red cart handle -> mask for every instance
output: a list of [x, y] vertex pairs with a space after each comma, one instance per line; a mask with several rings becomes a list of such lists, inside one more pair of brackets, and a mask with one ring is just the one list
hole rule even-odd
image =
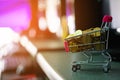
[[112, 17], [108, 15], [105, 15], [102, 20], [104, 22], [112, 22]]
[[68, 43], [67, 41], [64, 41], [64, 45], [66, 53], [67, 52], [69, 52], [69, 48]]

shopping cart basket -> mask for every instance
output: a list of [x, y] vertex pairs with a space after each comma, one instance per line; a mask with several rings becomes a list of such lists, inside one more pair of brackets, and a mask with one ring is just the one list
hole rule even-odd
[[[65, 39], [64, 42], [66, 52], [73, 53], [79, 53], [83, 54], [86, 58], [86, 60], [78, 61], [73, 61], [72, 67], [72, 71], [75, 72], [76, 72], [76, 71], [81, 69], [81, 65], [83, 64], [98, 65], [102, 65], [103, 67], [104, 72], [107, 72], [105, 73], [109, 72], [110, 68], [111, 70], [111, 66], [110, 62], [112, 61], [110, 54], [107, 51], [108, 47], [109, 31], [109, 27], [112, 20], [112, 17], [108, 15], [105, 15], [102, 20], [102, 24], [101, 25], [100, 30], [95, 30], [85, 33], [84, 33], [81, 35], [79, 35], [71, 37]], [[104, 59], [105, 60], [97, 60], [97, 61], [93, 59], [95, 54], [101, 55]]]

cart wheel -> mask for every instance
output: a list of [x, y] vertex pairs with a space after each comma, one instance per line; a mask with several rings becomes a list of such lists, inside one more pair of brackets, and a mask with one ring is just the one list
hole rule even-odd
[[111, 68], [111, 65], [108, 65], [103, 67], [105, 73], [108, 73]]
[[72, 66], [72, 71], [75, 72], [77, 71], [77, 66], [75, 65]]
[[79, 64], [76, 65], [77, 70], [80, 70], [81, 69], [81, 65]]
[[104, 72], [107, 73], [109, 72], [109, 69], [106, 67], [104, 67]]

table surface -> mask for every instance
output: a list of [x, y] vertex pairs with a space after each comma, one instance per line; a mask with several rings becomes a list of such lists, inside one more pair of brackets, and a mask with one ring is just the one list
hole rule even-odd
[[[102, 66], [90, 65], [81, 65], [81, 70], [80, 70], [76, 72], [73, 72], [71, 69], [73, 60], [74, 61], [80, 61], [82, 57], [80, 53], [67, 53], [63, 50], [59, 51], [45, 51], [41, 52], [44, 57], [53, 69], [65, 80], [114, 80], [112, 79], [117, 80], [119, 80], [120, 78], [119, 73], [120, 75], [120, 62], [116, 62], [112, 61], [111, 63], [111, 67], [112, 67], [110, 71], [108, 72], [110, 73], [104, 73], [103, 68]], [[101, 57], [100, 59], [102, 59]]]

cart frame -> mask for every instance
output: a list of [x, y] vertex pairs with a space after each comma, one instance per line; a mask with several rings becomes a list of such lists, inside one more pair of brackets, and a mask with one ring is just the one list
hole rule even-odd
[[[108, 73], [111, 68], [111, 64], [110, 64], [112, 60], [111, 56], [108, 52], [107, 49], [108, 51], [108, 44], [109, 34], [109, 30], [110, 24], [112, 20], [112, 17], [108, 15], [105, 15], [103, 18], [102, 23], [100, 29], [101, 30], [97, 30], [85, 33], [84, 34], [71, 37], [65, 39], [64, 42], [66, 52], [73, 53], [79, 53], [83, 54], [86, 58], [86, 60], [78, 61], [73, 61], [72, 66], [72, 71], [75, 72], [76, 72], [76, 71], [81, 69], [81, 65], [102, 65], [103, 67], [103, 71], [106, 73]], [[93, 59], [95, 54], [100, 55], [106, 60], [103, 61], [96, 61]], [[94, 34], [94, 36], [98, 33], [100, 33], [100, 36], [98, 37], [93, 37]], [[70, 46], [70, 42], [73, 40], [72, 44], [73, 43], [75, 44], [71, 45]], [[74, 49], [76, 49], [74, 48], [79, 49], [74, 51], [72, 50]], [[99, 40], [97, 41], [93, 40], [96, 39], [95, 38]], [[88, 39], [86, 38], [91, 37]], [[98, 47], [99, 45], [99, 49]], [[86, 41], [87, 40], [89, 41]]]

